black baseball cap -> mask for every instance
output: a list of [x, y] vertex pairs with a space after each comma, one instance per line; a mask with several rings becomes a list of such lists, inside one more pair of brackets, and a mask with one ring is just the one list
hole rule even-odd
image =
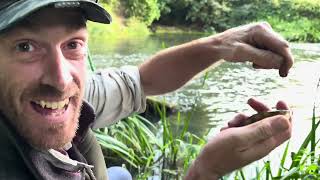
[[81, 8], [86, 18], [91, 21], [107, 24], [111, 23], [112, 19], [110, 15], [103, 7], [98, 4], [98, 0], [0, 0], [0, 31], [8, 28], [21, 20], [32, 13], [42, 8], [49, 6], [56, 8]]

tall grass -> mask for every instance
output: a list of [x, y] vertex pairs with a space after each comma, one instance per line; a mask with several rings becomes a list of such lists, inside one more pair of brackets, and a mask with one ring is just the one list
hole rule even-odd
[[188, 132], [189, 118], [182, 120], [179, 112], [176, 120], [180, 125], [184, 124], [182, 130], [172, 127], [168, 119], [165, 114], [165, 108], [157, 107], [161, 115], [161, 122], [156, 125], [152, 124], [147, 120], [139, 115], [135, 115], [124, 120], [115, 125], [110, 128], [101, 129], [96, 131], [96, 136], [101, 145], [108, 165], [120, 165], [125, 164], [128, 169], [135, 174], [137, 179], [143, 179], [149, 176], [158, 176], [164, 179], [181, 178], [181, 175], [185, 173], [189, 165], [199, 152], [205, 141], [195, 135]]
[[140, 171], [146, 171], [157, 161], [155, 157], [160, 146], [159, 141], [154, 132], [155, 132], [157, 128], [147, 120], [140, 116], [135, 115], [122, 121], [115, 125], [111, 128], [107, 128], [96, 131], [97, 138], [101, 145], [105, 153], [105, 157], [108, 161], [108, 164], [119, 164], [123, 163], [127, 164], [128, 168], [133, 170], [134, 169]]
[[[202, 147], [205, 143], [204, 137], [199, 137], [189, 132], [189, 123], [193, 114], [191, 111], [186, 116], [182, 116], [179, 111], [175, 116], [168, 117], [165, 99], [162, 104], [154, 103], [153, 106], [160, 118], [159, 122], [155, 124], [150, 123], [150, 121], [138, 115], [134, 115], [123, 120], [109, 128], [104, 128], [96, 131], [97, 138], [101, 145], [108, 165], [120, 165], [124, 164], [134, 175], [136, 179], [146, 179], [151, 176], [156, 176], [162, 179], [181, 179], [187, 170], [189, 166], [199, 153]], [[206, 72], [202, 85], [203, 86], [208, 76]], [[176, 125], [172, 127], [172, 121], [176, 121]]]

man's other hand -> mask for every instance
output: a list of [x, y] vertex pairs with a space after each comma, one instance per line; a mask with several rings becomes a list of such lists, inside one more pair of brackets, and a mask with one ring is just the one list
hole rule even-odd
[[272, 29], [270, 25], [266, 22], [262, 22], [260, 23], [255, 23], [237, 27], [227, 30], [226, 31], [210, 37], [209, 38], [213, 46], [218, 48], [219, 58], [227, 61], [234, 62], [243, 62], [248, 61], [252, 62], [254, 68], [273, 69], [279, 69], [279, 74], [283, 77], [287, 76], [290, 68], [292, 67], [294, 59], [289, 48], [289, 43]]
[[[221, 131], [218, 135], [214, 137], [206, 144], [198, 157], [190, 168], [185, 180], [191, 180], [195, 179], [200, 180], [212, 180], [217, 179], [225, 174], [242, 167], [269, 154], [272, 150], [287, 140], [291, 137], [291, 117], [280, 115], [273, 116], [243, 127], [234, 127], [248, 116], [240, 115], [236, 118], [229, 122], [229, 126]], [[258, 100], [252, 98], [248, 100], [248, 104], [258, 112], [268, 111], [270, 109]], [[279, 101], [276, 105], [277, 109], [288, 110], [288, 106], [283, 101]]]

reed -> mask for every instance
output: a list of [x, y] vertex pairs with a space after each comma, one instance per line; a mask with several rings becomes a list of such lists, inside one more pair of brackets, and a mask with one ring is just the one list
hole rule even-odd
[[[146, 179], [151, 176], [157, 176], [163, 179], [181, 179], [187, 170], [189, 166], [199, 153], [202, 147], [206, 142], [204, 137], [199, 137], [193, 134], [188, 131], [191, 118], [193, 114], [192, 110], [182, 117], [181, 112], [179, 112], [174, 116], [169, 117], [167, 113], [166, 102], [164, 98], [162, 104], [154, 103], [153, 105], [157, 112], [161, 120], [155, 124], [150, 123], [150, 121], [141, 116], [136, 114], [121, 121], [113, 126], [95, 131], [97, 139], [100, 143], [104, 153], [106, 161], [109, 165], [125, 165], [134, 175], [136, 179]], [[202, 86], [204, 85], [208, 75], [206, 73], [203, 79]], [[176, 122], [173, 127], [172, 122]]]

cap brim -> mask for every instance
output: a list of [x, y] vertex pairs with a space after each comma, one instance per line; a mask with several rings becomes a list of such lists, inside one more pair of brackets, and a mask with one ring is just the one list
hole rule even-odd
[[111, 23], [112, 19], [109, 13], [102, 7], [98, 4], [92, 1], [88, 0], [43, 0], [39, 1], [31, 0], [24, 0], [22, 1], [18, 1], [12, 4], [4, 9], [0, 11], [0, 31], [4, 30], [17, 22], [21, 20], [30, 14], [42, 8], [50, 5], [54, 5], [54, 7], [59, 8], [71, 7], [78, 8], [82, 9], [87, 19], [91, 21], [107, 24]]

